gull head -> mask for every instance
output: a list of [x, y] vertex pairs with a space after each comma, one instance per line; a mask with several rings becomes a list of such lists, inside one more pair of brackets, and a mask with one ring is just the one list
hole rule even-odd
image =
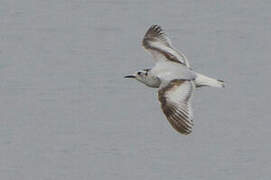
[[138, 71], [131, 75], [128, 75], [123, 78], [130, 78], [135, 79], [139, 81], [143, 81], [142, 80], [144, 81], [148, 75], [147, 71], [141, 70], [143, 71]]
[[134, 73], [135, 74], [125, 76], [124, 78], [130, 78], [135, 79], [142, 83], [143, 83], [148, 86], [150, 87], [157, 88], [160, 86], [160, 82], [161, 83], [159, 78], [154, 76], [150, 73], [149, 74], [149, 69], [145, 69], [147, 70], [141, 70]]

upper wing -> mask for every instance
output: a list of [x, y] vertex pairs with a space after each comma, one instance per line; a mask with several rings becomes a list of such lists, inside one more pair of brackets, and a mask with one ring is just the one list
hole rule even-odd
[[190, 66], [187, 59], [183, 54], [178, 52], [174, 49], [170, 40], [159, 25], [152, 25], [148, 30], [144, 36], [142, 44], [145, 49], [152, 54], [153, 57], [158, 61], [164, 60], [169, 61], [171, 61], [183, 64], [188, 67], [190, 67]]
[[179, 132], [183, 134], [188, 134], [192, 132], [192, 127], [193, 123], [192, 118], [193, 118], [191, 106], [190, 101], [192, 96], [192, 92], [194, 88], [194, 84], [190, 81], [180, 80], [172, 80], [168, 85], [158, 91], [159, 100], [161, 103], [161, 107], [168, 120], [173, 127], [174, 128]]

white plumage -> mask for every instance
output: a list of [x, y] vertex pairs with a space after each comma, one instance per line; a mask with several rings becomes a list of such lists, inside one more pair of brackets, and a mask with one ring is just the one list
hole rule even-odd
[[155, 66], [151, 69], [142, 70], [137, 72], [133, 75], [126, 76], [126, 78], [134, 78], [150, 87], [159, 88], [158, 95], [161, 107], [168, 120], [174, 129], [183, 134], [188, 134], [192, 132], [193, 118], [191, 103], [192, 94], [195, 87], [209, 86], [216, 87], [224, 87], [224, 81], [214, 79], [198, 73], [191, 70], [189, 63], [186, 57], [175, 49], [167, 35], [164, 32], [159, 25], [154, 25], [149, 28], [144, 37], [142, 43], [143, 47], [153, 56], [156, 61]]

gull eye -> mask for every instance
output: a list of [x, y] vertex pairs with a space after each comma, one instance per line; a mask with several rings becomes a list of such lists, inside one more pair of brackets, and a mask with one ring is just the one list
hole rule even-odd
[[136, 73], [139, 75], [141, 75], [141, 72]]

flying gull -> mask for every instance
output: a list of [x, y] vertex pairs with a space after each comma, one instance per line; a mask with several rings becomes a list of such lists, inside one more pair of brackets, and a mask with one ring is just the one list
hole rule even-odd
[[154, 68], [141, 70], [132, 75], [125, 76], [125, 78], [133, 78], [146, 85], [153, 88], [158, 88], [158, 98], [161, 104], [161, 107], [165, 115], [172, 126], [176, 130], [180, 133], [186, 135], [192, 133], [193, 117], [191, 103], [192, 94], [195, 88], [206, 86], [223, 88], [225, 86], [223, 81], [208, 77], [193, 71], [192, 70], [186, 57], [182, 53], [177, 51], [173, 46], [169, 38], [168, 37], [159, 25], [152, 25], [147, 31], [143, 39], [142, 44], [145, 50], [151, 54], [156, 61]]

